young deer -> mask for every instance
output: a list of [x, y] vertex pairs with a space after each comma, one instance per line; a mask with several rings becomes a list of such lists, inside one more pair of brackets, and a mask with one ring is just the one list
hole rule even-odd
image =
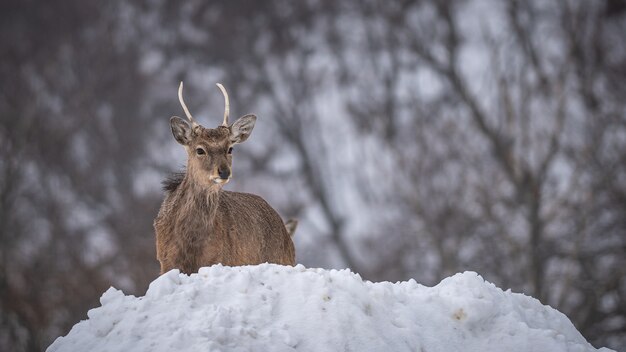
[[155, 222], [157, 257], [161, 265], [161, 275], [175, 267], [188, 274], [195, 272], [201, 267], [220, 263], [230, 266], [256, 264], [267, 262], [288, 265], [295, 265], [295, 252], [291, 236], [295, 230], [295, 223], [291, 221], [286, 226], [274, 209], [260, 197], [252, 194], [225, 191], [221, 189], [231, 178], [232, 153], [234, 144], [246, 141], [255, 125], [256, 115], [245, 115], [229, 126], [228, 122], [229, 108], [228, 94], [221, 84], [217, 84], [224, 96], [225, 104], [223, 124], [215, 129], [206, 128], [196, 123], [185, 104], [182, 95], [183, 85], [181, 81], [178, 93], [179, 100], [190, 123], [174, 115], [170, 120], [171, 129], [176, 141], [184, 146], [188, 157], [186, 172], [177, 174], [164, 182], [165, 197]]

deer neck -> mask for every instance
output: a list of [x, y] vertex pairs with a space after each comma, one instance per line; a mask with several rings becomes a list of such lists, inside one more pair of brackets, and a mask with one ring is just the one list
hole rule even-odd
[[182, 220], [193, 226], [188, 226], [198, 230], [198, 232], [203, 232], [213, 227], [215, 218], [217, 211], [221, 192], [221, 188], [217, 187], [208, 187], [198, 183], [188, 176], [183, 181], [181, 185], [183, 190], [180, 201], [180, 206], [186, 218]]

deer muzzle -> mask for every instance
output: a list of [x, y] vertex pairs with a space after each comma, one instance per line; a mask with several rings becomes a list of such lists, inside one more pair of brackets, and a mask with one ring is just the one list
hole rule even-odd
[[218, 172], [220, 179], [224, 180], [228, 180], [230, 177], [231, 173], [229, 168], [218, 168]]

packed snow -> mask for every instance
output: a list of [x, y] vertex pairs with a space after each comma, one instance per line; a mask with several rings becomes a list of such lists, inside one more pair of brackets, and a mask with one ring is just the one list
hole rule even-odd
[[[217, 265], [200, 269], [198, 274], [185, 275], [174, 269], [153, 281], [144, 297], [125, 296], [120, 290], [109, 288], [100, 299], [102, 306], [88, 311], [88, 319], [75, 325], [67, 336], [59, 338], [48, 348], [47, 352], [80, 351], [400, 351], [510, 351], [596, 351], [575, 328], [565, 315], [531, 297], [501, 290], [474, 272], [461, 273], [445, 279], [433, 287], [426, 287], [412, 280], [396, 283], [363, 281], [359, 275], [346, 270], [308, 269], [301, 265], [293, 267], [264, 264], [256, 266], [228, 267]], [[600, 351], [611, 351], [603, 347]]]

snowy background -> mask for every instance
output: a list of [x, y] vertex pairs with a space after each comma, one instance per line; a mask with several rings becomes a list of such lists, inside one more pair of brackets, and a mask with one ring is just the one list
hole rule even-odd
[[214, 83], [222, 82], [231, 94], [231, 117], [254, 112], [259, 117], [252, 137], [234, 150], [234, 180], [226, 188], [260, 194], [284, 216], [301, 219], [296, 236], [297, 261], [308, 267], [347, 268], [372, 282], [413, 280], [429, 287], [459, 272], [474, 271], [496, 286], [532, 296], [564, 313], [590, 344], [626, 351], [626, 84], [626, 4], [624, 0], [508, 1], [473, 0], [329, 1], [187, 1], [181, 3], [158, 0], [122, 1], [51, 0], [4, 2], [0, 5], [0, 342], [0, 350], [41, 351], [79, 322], [111, 285], [139, 298], [158, 275], [152, 223], [162, 199], [159, 181], [185, 164], [185, 154], [169, 132], [169, 117], [183, 114], [175, 93], [183, 79], [187, 104], [199, 123], [212, 127], [220, 124], [224, 100]]

